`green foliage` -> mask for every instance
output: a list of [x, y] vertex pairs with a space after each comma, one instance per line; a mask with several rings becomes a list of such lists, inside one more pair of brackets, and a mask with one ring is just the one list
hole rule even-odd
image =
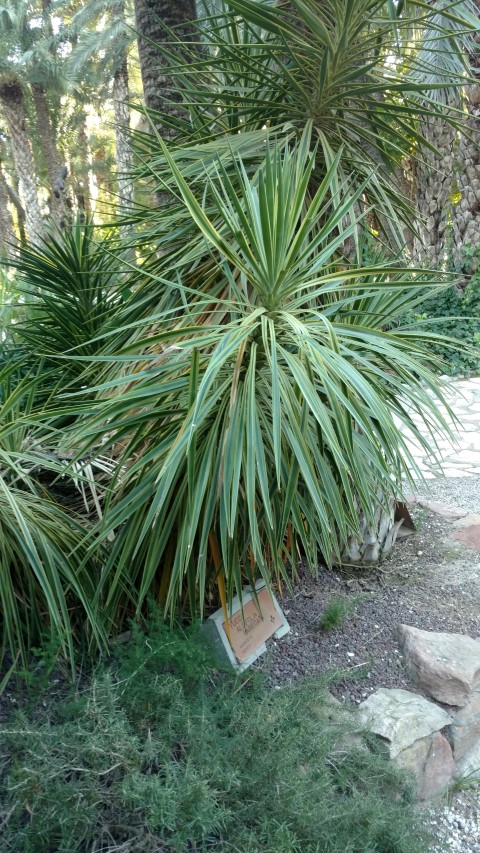
[[[131, 615], [140, 618], [150, 595], [173, 617], [184, 608], [197, 615], [219, 593], [224, 605], [254, 577], [289, 579], [301, 552], [314, 572], [320, 557], [329, 562], [358, 531], [360, 515], [373, 521], [379, 502], [388, 503], [413, 464], [400, 427], [407, 425], [427, 450], [431, 433], [448, 425], [438, 405], [446, 402], [435, 374], [436, 335], [409, 326], [405, 319], [442, 281], [390, 261], [414, 215], [393, 185], [391, 175], [399, 159], [420, 145], [418, 114], [456, 120], [405, 72], [404, 53], [409, 53], [420, 12], [430, 34], [442, 42], [444, 14], [415, 1], [401, 17], [395, 5], [369, 0], [294, 0], [286, 5], [233, 0], [214, 4], [216, 14], [199, 21], [202, 50], [193, 42], [175, 54], [173, 41], [160, 49], [184, 106], [155, 119], [173, 125], [177, 138], [168, 150], [156, 133], [135, 132], [138, 171], [162, 203], [156, 207], [138, 206], [129, 266], [119, 267], [111, 241], [96, 244], [90, 227], [76, 229], [66, 239], [23, 250], [16, 268], [17, 286], [29, 294], [28, 311], [13, 338], [24, 346], [29, 366], [43, 356], [56, 383], [61, 374], [63, 387], [52, 413], [52, 384], [27, 418], [65, 426], [57, 440], [76, 462], [108, 454], [116, 459], [100, 522], [84, 541], [60, 553], [74, 580], [57, 579], [66, 602], [73, 590], [79, 601], [99, 645]], [[365, 265], [361, 253], [374, 221], [382, 232], [386, 249]], [[17, 608], [42, 613], [23, 588]], [[88, 559], [107, 556], [99, 578]], [[438, 85], [459, 82], [456, 70]], [[423, 417], [422, 430], [414, 423], [413, 412]], [[456, 38], [449, 27], [448, 51]]]
[[[206, 10], [198, 32], [203, 47], [181, 45], [185, 61], [180, 61], [174, 43], [158, 50], [171, 78], [169, 84], [184, 103], [184, 109], [154, 117], [175, 132], [177, 144], [193, 146], [239, 134], [249, 135], [251, 146], [263, 147], [265, 130], [283, 132], [286, 128], [300, 134], [308, 121], [314, 126], [313, 140], [318, 142], [323, 156], [318, 158], [319, 181], [334, 157], [341, 151], [338, 186], [348, 193], [366, 181], [362, 197], [373, 208], [382, 237], [399, 249], [404, 243], [400, 222], [411, 228], [414, 213], [392, 179], [393, 168], [424, 142], [418, 123], [418, 115], [442, 116], [442, 120], [459, 127], [461, 120], [430, 95], [465, 83], [465, 68], [460, 59], [439, 70], [443, 55], [460, 56], [468, 36], [471, 40], [477, 28], [468, 3], [456, 4], [456, 22], [454, 27], [447, 7], [434, 4], [426, 10], [424, 2], [411, 1], [401, 15], [395, 4], [370, 0], [294, 0], [288, 3], [260, 3], [255, 0], [231, 0], [224, 2], [198, 4]], [[416, 67], [410, 74], [408, 60], [415, 54], [424, 34], [430, 44], [435, 41], [436, 51], [429, 58], [422, 56], [420, 78]], [[137, 134], [138, 147], [149, 152], [148, 135]]]
[[430, 848], [411, 803], [408, 783], [383, 753], [343, 745], [356, 724], [344, 713], [338, 722], [330, 722], [324, 684], [317, 681], [267, 694], [252, 673], [237, 679], [230, 673], [212, 670], [208, 654], [195, 628], [182, 636], [153, 623], [147, 635], [137, 632], [126, 646], [119, 647], [111, 666], [101, 668], [78, 693], [60, 698], [46, 695], [30, 718], [18, 712], [0, 730], [0, 750], [3, 756], [0, 783], [0, 837], [2, 850], [36, 853], [49, 850], [70, 852], [90, 850], [161, 851], [172, 853], [192, 851], [259, 853], [425, 853]]
[[68, 376], [77, 377], [85, 371], [86, 364], [99, 350], [98, 335], [110, 328], [122, 299], [121, 256], [117, 246], [106, 237], [102, 240], [95, 240], [93, 224], [76, 224], [65, 235], [51, 236], [40, 245], [26, 245], [21, 247], [18, 258], [9, 263], [15, 274], [15, 288], [24, 303], [23, 316], [12, 331], [15, 338], [34, 361], [41, 359], [48, 369], [57, 368], [62, 377], [62, 383], [66, 388]]
[[[408, 424], [426, 449], [430, 427], [446, 425], [436, 403], [444, 398], [430, 366], [429, 335], [387, 327], [425, 294], [425, 277], [390, 267], [349, 268], [338, 251], [356, 227], [355, 206], [362, 189], [336, 205], [336, 159], [315, 192], [309, 191], [317, 159], [311, 152], [309, 128], [296, 145], [265, 144], [262, 164], [250, 179], [241, 157], [229, 161], [231, 177], [219, 161], [217, 178], [198, 172], [193, 191], [168, 151], [164, 154], [171, 173], [170, 184], [182, 200], [182, 253], [177, 249], [175, 232], [149, 281], [143, 269], [144, 283], [118, 314], [118, 338], [106, 341], [110, 369], [90, 419], [85, 419], [74, 437], [109, 453], [123, 445], [99, 537], [115, 536], [98, 595], [114, 624], [125, 606], [139, 613], [147, 595], [159, 596], [167, 611], [174, 613], [187, 594], [192, 612], [203, 609], [206, 592], [219, 573], [225, 577], [227, 600], [241, 591], [245, 576], [286, 577], [301, 550], [314, 572], [320, 552], [328, 562], [359, 524], [359, 506], [373, 519], [379, 500], [388, 501], [412, 461], [398, 424]], [[122, 327], [121, 317], [130, 318], [136, 303], [145, 306], [149, 289], [156, 298], [156, 313]], [[412, 422], [412, 409], [424, 417], [426, 435]]]
[[448, 344], [432, 343], [432, 349], [441, 361], [441, 371], [450, 375], [476, 373], [480, 370], [480, 254], [478, 247], [465, 246], [463, 252], [463, 264], [458, 272], [462, 273], [464, 269], [469, 269], [473, 260], [479, 268], [469, 276], [465, 287], [461, 289], [454, 285], [438, 292], [434, 297], [428, 298], [421, 307], [421, 311], [414, 313], [414, 321], [421, 321], [423, 327], [437, 334], [446, 336], [455, 340]]
[[338, 596], [334, 596], [328, 600], [324, 609], [318, 626], [324, 631], [329, 631], [339, 628], [354, 611], [361, 598], [356, 596], [354, 599]]
[[85, 561], [84, 529], [73, 508], [67, 513], [54, 498], [47, 484], [65, 473], [65, 463], [50, 450], [59, 441], [53, 432], [35, 424], [39, 414], [33, 414], [37, 388], [43, 383], [42, 369], [22, 377], [21, 364], [14, 362], [0, 370], [0, 524], [2, 533], [0, 541], [0, 602], [1, 634], [0, 661], [8, 648], [13, 657], [26, 662], [29, 647], [50, 633], [59, 646], [73, 661], [74, 631], [94, 637], [94, 645], [102, 644], [102, 632], [94, 615], [95, 569], [93, 561]]

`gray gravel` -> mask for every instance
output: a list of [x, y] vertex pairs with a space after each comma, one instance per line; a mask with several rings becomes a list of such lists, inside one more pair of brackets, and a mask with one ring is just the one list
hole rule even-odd
[[[431, 853], [480, 853], [480, 785], [469, 791], [461, 791], [453, 795], [450, 805], [429, 813], [428, 820], [432, 827], [438, 832], [439, 839]], [[480, 513], [480, 476], [474, 475], [466, 478], [448, 478], [428, 481], [428, 497], [434, 500], [461, 507], [472, 513]], [[423, 486], [422, 493], [426, 493]]]
[[[449, 538], [451, 526], [438, 516], [417, 508], [412, 513], [418, 524], [417, 533], [400, 541], [379, 571], [345, 571], [320, 568], [318, 578], [314, 579], [300, 566], [300, 581], [291, 594], [285, 594], [281, 602], [291, 626], [292, 632], [275, 643], [269, 643], [269, 653], [258, 662], [272, 687], [279, 687], [307, 676], [343, 671], [330, 690], [338, 699], [355, 706], [380, 687], [413, 687], [404, 668], [396, 639], [396, 627], [403, 622], [428, 630], [451, 631], [480, 637], [480, 554], [470, 551]], [[425, 818], [439, 836], [430, 853], [480, 853], [480, 786], [452, 793], [448, 803], [425, 809]], [[417, 493], [433, 500], [462, 507], [472, 513], [480, 513], [480, 476], [428, 481], [428, 490], [423, 483]], [[322, 614], [332, 599], [345, 600], [350, 608], [343, 623], [328, 632], [321, 629]]]
[[433, 500], [442, 502], [457, 506], [465, 509], [472, 513], [480, 513], [480, 476], [472, 475], [465, 478], [451, 478], [435, 479], [429, 480], [422, 484], [418, 484], [418, 493]]
[[426, 810], [426, 820], [438, 837], [438, 841], [432, 849], [431, 853], [480, 853], [480, 797], [478, 787], [476, 790], [460, 792], [453, 796], [451, 804], [442, 808]]

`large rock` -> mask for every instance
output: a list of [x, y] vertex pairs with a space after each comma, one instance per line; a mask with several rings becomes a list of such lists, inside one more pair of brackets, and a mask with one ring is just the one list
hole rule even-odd
[[452, 717], [442, 709], [420, 696], [402, 689], [391, 689], [381, 688], [359, 706], [360, 719], [369, 730], [385, 739], [388, 743], [390, 756], [398, 765], [412, 773], [415, 777], [417, 797], [422, 800], [431, 799], [444, 793], [455, 772], [455, 764], [450, 745], [439, 730], [452, 724]]
[[395, 761], [399, 766], [414, 774], [416, 782], [416, 789], [417, 797], [421, 800], [430, 800], [442, 796], [451, 782], [456, 771], [456, 767], [449, 742], [439, 731], [429, 736], [416, 741], [410, 746], [398, 754]]
[[452, 537], [455, 541], [461, 542], [468, 547], [474, 550], [480, 550], [480, 515], [467, 515], [457, 520], [453, 524], [454, 529]]
[[454, 715], [451, 730], [451, 736], [455, 760], [460, 761], [471, 752], [480, 742], [480, 692], [474, 693], [469, 701], [458, 713]]
[[464, 635], [457, 634], [425, 631], [406, 625], [401, 625], [398, 632], [407, 668], [419, 686], [431, 696], [444, 704], [463, 707], [468, 701], [473, 692], [480, 688], [480, 642]]
[[420, 497], [417, 502], [420, 507], [427, 509], [435, 514], [436, 514], [448, 521], [456, 521], [465, 517], [468, 513], [468, 511], [458, 507], [453, 506], [440, 502], [430, 501]]
[[457, 762], [457, 777], [467, 777], [471, 780], [474, 780], [480, 782], [480, 739], [471, 750]]
[[452, 535], [452, 538], [456, 541], [460, 542], [472, 550], [480, 551], [480, 524], [477, 523], [470, 525], [455, 530]]
[[389, 745], [390, 757], [394, 758], [401, 752], [418, 740], [423, 739], [452, 723], [452, 717], [442, 709], [417, 694], [401, 689], [380, 688], [359, 706], [360, 719], [369, 730], [387, 740]]

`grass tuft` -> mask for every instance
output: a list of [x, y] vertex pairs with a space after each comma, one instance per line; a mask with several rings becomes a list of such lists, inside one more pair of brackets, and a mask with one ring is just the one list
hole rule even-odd
[[327, 602], [319, 622], [319, 628], [324, 631], [330, 631], [339, 628], [355, 610], [358, 604], [363, 599], [362, 595], [349, 600], [347, 597], [334, 596]]

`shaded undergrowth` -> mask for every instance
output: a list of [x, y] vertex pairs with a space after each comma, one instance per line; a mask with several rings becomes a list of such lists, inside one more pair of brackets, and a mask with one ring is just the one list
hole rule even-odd
[[428, 850], [428, 843], [417, 826], [407, 780], [395, 771], [382, 753], [350, 736], [354, 727], [352, 715], [340, 712], [332, 721], [332, 707], [326, 700], [326, 683], [317, 681], [268, 693], [257, 675], [250, 672], [240, 677], [216, 670], [198, 631], [172, 632], [154, 621], [145, 634], [135, 630], [131, 640], [80, 689], [68, 691], [61, 700], [41, 691], [33, 708], [15, 713], [0, 731], [0, 846], [3, 851], [47, 852], [102, 851], [185, 853], [196, 851], [256, 853], [414, 853]]

